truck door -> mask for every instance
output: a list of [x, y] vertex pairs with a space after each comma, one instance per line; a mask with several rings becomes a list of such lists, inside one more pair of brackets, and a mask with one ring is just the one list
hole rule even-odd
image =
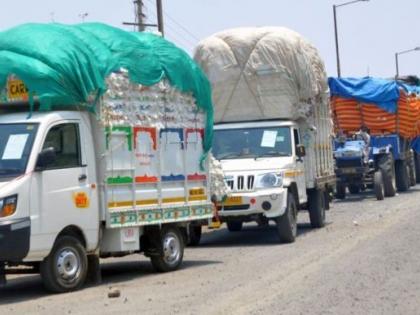
[[300, 135], [298, 129], [294, 128], [293, 127], [294, 149], [294, 150], [296, 158], [296, 181], [298, 188], [299, 198], [300, 202], [305, 202], [306, 200], [306, 190], [305, 175], [305, 171], [303, 159], [306, 157], [302, 157], [300, 160], [296, 155], [296, 147], [301, 143], [300, 139]]
[[92, 139], [86, 136], [87, 131], [79, 121], [66, 121], [49, 127], [41, 149], [54, 148], [56, 159], [41, 171], [35, 173], [32, 193], [38, 191], [38, 204], [35, 208], [39, 211], [38, 220], [33, 221], [33, 228], [34, 238], [37, 242], [33, 246], [33, 250], [51, 247], [58, 233], [64, 228], [72, 225], [81, 229], [89, 245], [89, 241], [97, 235], [99, 222], [98, 215], [98, 202], [94, 184], [94, 174], [88, 174], [89, 169], [95, 169], [93, 164], [88, 169], [87, 160], [85, 154], [89, 144], [83, 143]]

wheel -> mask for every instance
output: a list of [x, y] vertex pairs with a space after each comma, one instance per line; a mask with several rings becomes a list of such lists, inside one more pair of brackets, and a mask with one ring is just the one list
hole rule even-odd
[[416, 153], [414, 153], [415, 166], [416, 176], [416, 182], [419, 183], [420, 183], [420, 154]]
[[360, 186], [358, 185], [349, 185], [349, 187], [348, 187], [351, 194], [359, 194], [360, 192]]
[[341, 200], [345, 199], [346, 193], [346, 186], [343, 184], [337, 183], [336, 190], [336, 197], [337, 199], [341, 199]]
[[396, 177], [395, 173], [394, 160], [392, 155], [391, 153], [386, 155], [382, 155], [379, 159], [377, 164], [378, 168], [381, 172], [384, 184], [385, 196], [387, 197], [391, 197], [395, 196], [396, 192]]
[[88, 265], [86, 251], [78, 239], [70, 236], [63, 236], [57, 240], [51, 252], [40, 265], [40, 272], [45, 288], [51, 292], [60, 293], [76, 290], [84, 285], [87, 275]]
[[281, 216], [275, 218], [277, 235], [278, 235], [280, 241], [284, 243], [290, 243], [294, 242], [297, 234], [297, 207], [295, 199], [293, 195], [289, 192], [287, 196], [287, 207], [285, 213]]
[[308, 199], [309, 213], [311, 226], [314, 228], [320, 228], [325, 226], [325, 205], [324, 194], [322, 190], [318, 189], [312, 189], [309, 193]]
[[243, 227], [243, 223], [242, 221], [234, 220], [228, 220], [227, 223], [227, 227], [230, 232], [236, 232], [241, 231], [242, 227]]
[[383, 179], [382, 172], [378, 170], [374, 174], [374, 190], [377, 200], [383, 200], [385, 195], [385, 191]]
[[190, 225], [189, 228], [189, 232], [188, 245], [191, 246], [195, 246], [199, 245], [201, 239], [202, 231], [202, 226], [200, 225]]
[[396, 184], [398, 191], [399, 191], [403, 192], [408, 190], [410, 185], [408, 164], [406, 160], [399, 160], [395, 162], [396, 180]]
[[413, 152], [411, 155], [410, 153], [410, 158], [408, 162], [409, 172], [409, 178], [410, 186], [415, 186], [417, 182], [416, 173], [416, 171], [414, 154]]
[[166, 272], [173, 271], [179, 268], [181, 264], [183, 259], [184, 249], [184, 244], [183, 239], [181, 233], [178, 228], [169, 226], [164, 226], [161, 230], [159, 234], [160, 235], [159, 254], [151, 256], [151, 260], [152, 264], [156, 271], [162, 272]]

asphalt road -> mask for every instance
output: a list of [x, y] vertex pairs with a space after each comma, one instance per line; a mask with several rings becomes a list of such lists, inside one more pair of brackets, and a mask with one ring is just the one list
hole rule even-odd
[[[39, 276], [14, 276], [5, 288], [0, 289], [0, 314], [217, 314], [420, 314], [420, 185], [410, 191], [378, 202], [368, 193], [353, 197], [343, 202], [335, 202], [328, 214], [326, 227], [318, 230], [310, 229], [306, 212], [299, 213], [299, 236], [294, 244], [278, 244], [274, 229], [247, 225], [242, 232], [230, 233], [224, 228], [205, 233], [200, 247], [186, 249], [182, 270], [165, 274], [154, 273], [149, 262], [145, 257], [137, 255], [120, 259], [104, 260], [102, 265], [103, 281], [102, 285], [91, 285], [78, 292], [59, 295], [49, 295], [44, 291]], [[121, 297], [108, 299], [108, 291], [120, 289]]]

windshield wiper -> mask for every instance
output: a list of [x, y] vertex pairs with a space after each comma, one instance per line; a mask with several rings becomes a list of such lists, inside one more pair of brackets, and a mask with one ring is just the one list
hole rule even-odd
[[274, 151], [268, 151], [270, 152], [266, 152], [258, 155], [254, 158], [256, 159], [264, 157], [277, 157], [275, 156], [281, 157], [290, 156], [290, 153]]
[[250, 158], [254, 157], [254, 154], [249, 154], [233, 153], [230, 153], [223, 155], [217, 158], [219, 160], [235, 158], [243, 158], [247, 157]]

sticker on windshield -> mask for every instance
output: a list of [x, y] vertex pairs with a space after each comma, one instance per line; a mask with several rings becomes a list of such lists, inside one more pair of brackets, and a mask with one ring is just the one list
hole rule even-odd
[[277, 136], [276, 138], [276, 142], [284, 142], [285, 138], [284, 136]]
[[267, 147], [274, 148], [276, 143], [277, 133], [279, 132], [275, 131], [265, 130], [261, 141], [261, 147]]
[[5, 160], [17, 160], [22, 158], [23, 151], [25, 147], [29, 134], [18, 134], [14, 135], [10, 135], [3, 154], [2, 159]]

